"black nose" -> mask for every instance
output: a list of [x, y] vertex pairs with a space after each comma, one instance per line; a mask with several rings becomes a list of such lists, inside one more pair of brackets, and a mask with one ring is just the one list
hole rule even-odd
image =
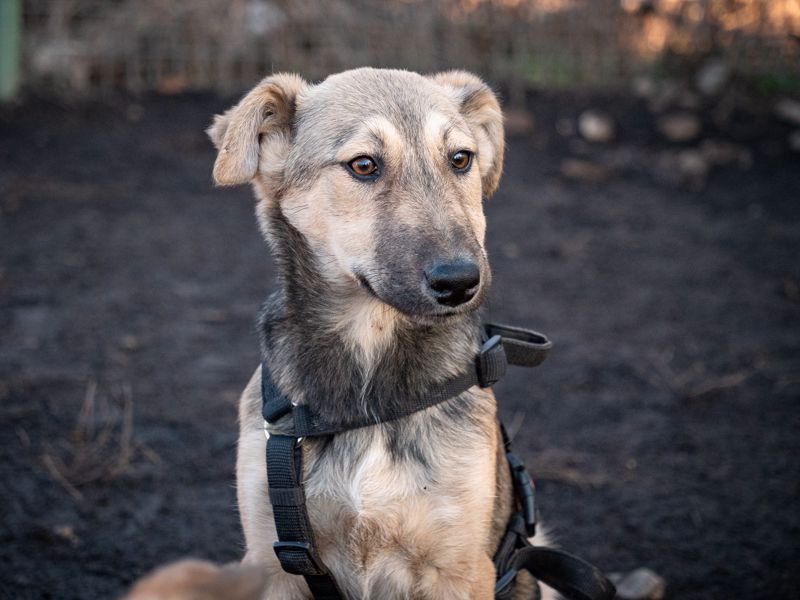
[[469, 301], [477, 292], [480, 281], [480, 272], [478, 267], [475, 263], [464, 260], [437, 263], [425, 271], [427, 284], [432, 294], [440, 304], [454, 307]]

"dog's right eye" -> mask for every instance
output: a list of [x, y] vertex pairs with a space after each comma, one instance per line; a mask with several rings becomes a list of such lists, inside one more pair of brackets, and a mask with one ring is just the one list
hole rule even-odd
[[368, 156], [358, 156], [346, 164], [347, 168], [351, 174], [360, 179], [375, 179], [379, 174], [377, 162], [372, 158]]

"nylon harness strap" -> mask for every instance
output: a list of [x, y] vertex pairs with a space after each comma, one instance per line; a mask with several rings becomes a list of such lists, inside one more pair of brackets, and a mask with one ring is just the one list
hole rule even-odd
[[599, 569], [579, 558], [559, 549], [528, 545], [518, 550], [513, 556], [510, 569], [497, 583], [495, 589], [495, 598], [506, 598], [502, 595], [508, 583], [512, 582], [520, 570], [525, 569], [536, 579], [546, 584], [567, 598], [578, 600], [613, 600], [616, 593], [615, 588]]
[[290, 573], [304, 576], [314, 598], [324, 600], [337, 600], [344, 597], [335, 580], [317, 554], [313, 532], [305, 505], [305, 495], [302, 483], [303, 471], [302, 448], [297, 438], [283, 435], [271, 435], [267, 442], [267, 464], [269, 495], [279, 540], [272, 544], [283, 569]]
[[[413, 399], [401, 408], [342, 424], [329, 423], [305, 405], [295, 405], [277, 389], [266, 364], [262, 365], [262, 412], [265, 422], [274, 431], [267, 435], [267, 469], [269, 492], [278, 539], [273, 545], [283, 570], [304, 577], [315, 599], [336, 600], [345, 597], [317, 552], [307, 508], [303, 480], [302, 438], [325, 436], [403, 418], [446, 401], [477, 385], [483, 388], [490, 387], [505, 374], [507, 364], [535, 367], [546, 358], [551, 345], [545, 336], [529, 330], [487, 323], [481, 348], [473, 363], [465, 372], [429, 388], [424, 396]], [[498, 576], [494, 595], [499, 600], [510, 599], [518, 571], [524, 569], [566, 596], [578, 600], [612, 600], [613, 587], [598, 569], [562, 551], [530, 546], [526, 537], [534, 534], [536, 518], [533, 483], [523, 464], [510, 450], [510, 440], [502, 428], [516, 499], [521, 511], [512, 517], [494, 558]]]
[[[446, 401], [477, 385], [483, 388], [490, 387], [502, 378], [506, 371], [507, 364], [523, 366], [536, 366], [544, 360], [552, 345], [544, 335], [526, 330], [504, 326], [487, 325], [485, 329], [485, 340], [473, 364], [461, 374], [429, 387], [424, 396], [410, 399], [402, 407], [374, 417], [366, 416], [343, 425], [328, 423], [305, 405], [295, 405], [277, 389], [269, 374], [266, 364], [262, 366], [262, 416], [267, 423], [276, 425], [276, 429], [282, 433], [299, 437], [325, 436], [403, 418]], [[287, 426], [277, 422], [283, 417], [291, 414], [293, 420]]]
[[501, 430], [517, 502], [521, 509], [511, 517], [493, 559], [497, 575], [495, 590], [495, 600], [511, 600], [514, 596], [516, 576], [520, 570], [527, 570], [535, 579], [535, 600], [540, 600], [541, 594], [538, 583], [543, 582], [566, 597], [575, 600], [613, 600], [616, 593], [614, 586], [599, 569], [581, 559], [559, 549], [532, 546], [528, 538], [535, 535], [536, 525], [535, 486], [524, 465], [511, 450], [511, 440], [501, 422]]

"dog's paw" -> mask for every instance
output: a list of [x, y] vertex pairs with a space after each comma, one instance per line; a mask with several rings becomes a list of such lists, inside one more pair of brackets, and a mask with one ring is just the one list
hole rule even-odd
[[193, 559], [187, 559], [160, 568], [137, 582], [122, 600], [258, 600], [263, 593], [266, 583], [266, 575], [264, 570], [256, 566], [235, 564], [220, 567], [209, 562]]

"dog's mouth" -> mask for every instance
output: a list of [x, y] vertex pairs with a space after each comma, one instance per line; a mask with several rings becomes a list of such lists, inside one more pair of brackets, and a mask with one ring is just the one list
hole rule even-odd
[[457, 307], [452, 308], [443, 306], [434, 308], [429, 311], [409, 310], [385, 299], [378, 294], [368, 279], [362, 273], [354, 272], [355, 278], [361, 288], [370, 296], [376, 300], [393, 308], [409, 319], [423, 325], [434, 325], [446, 322], [469, 313], [476, 309], [481, 303], [480, 297], [481, 293], [476, 294], [475, 302], [471, 301]]
[[359, 273], [356, 273], [356, 278], [360, 286], [370, 295], [379, 301], [383, 301], [378, 295], [373, 288], [365, 276]]

